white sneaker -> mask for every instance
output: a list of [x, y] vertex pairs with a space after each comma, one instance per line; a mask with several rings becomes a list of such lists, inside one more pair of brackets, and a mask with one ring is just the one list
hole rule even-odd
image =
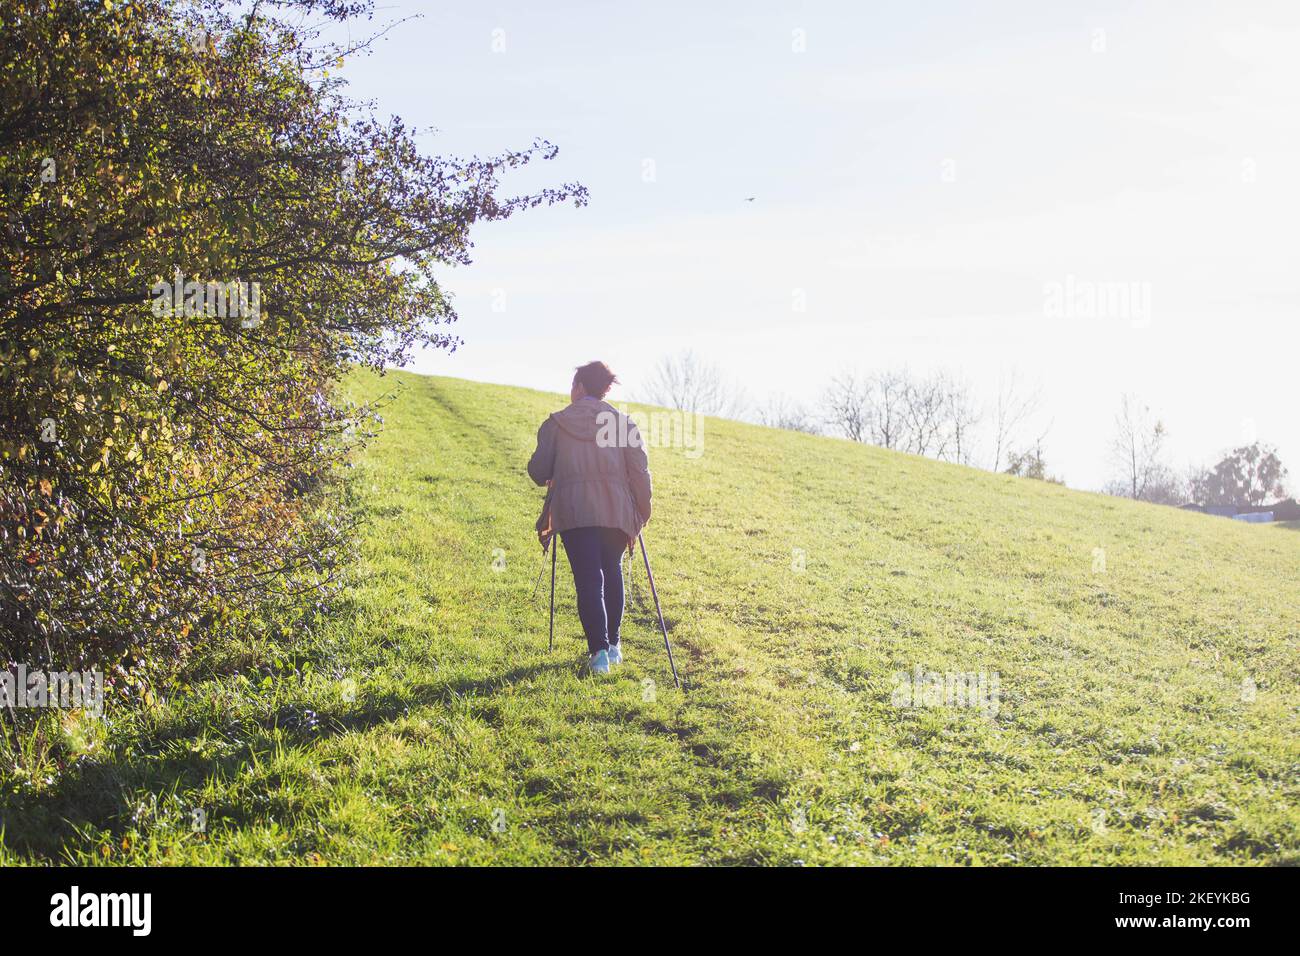
[[609, 664], [609, 657], [607, 652], [603, 650], [590, 656], [588, 667], [591, 673], [599, 675], [607, 675], [610, 673]]
[[608, 654], [608, 660], [610, 665], [622, 664], [624, 657], [621, 648], [621, 642], [613, 644], [609, 647]]

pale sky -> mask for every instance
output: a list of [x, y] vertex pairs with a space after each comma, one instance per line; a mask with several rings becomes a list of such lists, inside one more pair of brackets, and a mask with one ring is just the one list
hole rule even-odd
[[[1180, 470], [1254, 437], [1277, 445], [1300, 487], [1300, 435], [1294, 377], [1300, 333], [1300, 3], [1041, 3], [535, 3], [503, 0], [491, 3], [398, 2], [378, 10], [377, 26], [419, 12], [343, 69], [355, 95], [436, 133], [421, 138], [429, 151], [484, 155], [548, 137], [561, 155], [507, 181], [508, 193], [576, 179], [591, 189], [590, 206], [541, 209], [478, 230], [474, 265], [444, 274], [460, 313], [461, 350], [420, 356], [414, 370], [560, 391], [579, 362], [604, 358], [625, 382], [613, 399], [633, 398], [659, 358], [687, 347], [723, 368], [755, 400], [777, 391], [815, 402], [827, 377], [842, 368], [955, 371], [991, 400], [1000, 372], [1013, 366], [1042, 387], [1047, 464], [1075, 487], [1098, 488], [1108, 476], [1107, 447], [1121, 392], [1137, 392], [1171, 432], [1170, 463]], [[1103, 283], [1123, 283], [1150, 307], [1139, 315], [1089, 314], [1079, 298], [1063, 316], [1052, 305], [1052, 289], [1094, 290]]]

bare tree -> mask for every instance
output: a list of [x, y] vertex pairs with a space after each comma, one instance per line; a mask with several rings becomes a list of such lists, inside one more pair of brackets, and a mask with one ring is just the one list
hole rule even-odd
[[871, 384], [851, 371], [844, 371], [832, 378], [824, 396], [825, 417], [832, 428], [842, 432], [849, 439], [858, 442], [867, 442], [871, 436]]
[[1153, 418], [1150, 408], [1133, 395], [1126, 393], [1121, 396], [1120, 410], [1116, 417], [1116, 432], [1111, 445], [1111, 458], [1119, 473], [1118, 478], [1126, 496], [1138, 500], [1146, 500], [1149, 489], [1164, 485], [1169, 469], [1160, 461], [1167, 435], [1163, 422]]
[[836, 431], [853, 440], [969, 464], [972, 455], [974, 429], [982, 419], [983, 412], [968, 383], [953, 374], [939, 373], [919, 379], [903, 369], [866, 376], [850, 371], [841, 372], [832, 379], [822, 398], [823, 419]]
[[740, 393], [731, 389], [717, 367], [700, 359], [689, 349], [675, 356], [666, 356], [660, 360], [645, 388], [645, 400], [650, 403], [685, 411], [711, 415], [735, 416], [745, 403]]
[[887, 449], [899, 449], [906, 443], [907, 425], [905, 409], [909, 375], [905, 372], [882, 372], [872, 376], [869, 382], [870, 405], [869, 431], [871, 443]]
[[767, 403], [758, 410], [758, 416], [760, 423], [771, 427], [813, 434], [821, 434], [821, 428], [815, 416], [803, 405], [782, 394], [778, 394], [771, 397]]
[[1162, 465], [1149, 478], [1144, 499], [1149, 502], [1174, 506], [1178, 506], [1190, 501], [1192, 496], [1188, 482], [1172, 468]]
[[949, 460], [963, 464], [970, 464], [974, 454], [974, 432], [983, 418], [983, 410], [974, 397], [968, 383], [960, 378], [948, 377], [945, 381], [945, 406], [944, 413], [949, 433], [946, 456]]
[[[1193, 495], [1192, 489], [1195, 476], [1187, 477], [1164, 465], [1160, 465], [1152, 471], [1140, 500], [1151, 503], [1179, 506], [1192, 499]], [[1103, 493], [1119, 497], [1131, 497], [1131, 486], [1125, 479], [1108, 481], [1102, 488]]]
[[903, 415], [906, 426], [907, 438], [904, 449], [916, 454], [943, 457], [947, 448], [947, 435], [945, 419], [946, 400], [944, 378], [938, 374], [922, 378], [907, 377], [903, 395]]
[[998, 388], [994, 408], [994, 451], [993, 472], [1000, 470], [1004, 454], [1008, 454], [1010, 446], [1024, 423], [1037, 412], [1041, 399], [1041, 391], [1037, 388], [1029, 389], [1021, 382], [1018, 370], [1013, 367], [1009, 372], [999, 376]]

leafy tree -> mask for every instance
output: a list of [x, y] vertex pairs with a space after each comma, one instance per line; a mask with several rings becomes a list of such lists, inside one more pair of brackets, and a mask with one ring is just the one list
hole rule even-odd
[[1236, 448], [1213, 467], [1193, 476], [1191, 483], [1193, 500], [1202, 505], [1258, 506], [1264, 504], [1269, 497], [1280, 498], [1286, 495], [1284, 481], [1288, 473], [1273, 448], [1256, 443]]
[[441, 268], [470, 261], [470, 227], [545, 203], [585, 200], [583, 188], [572, 184], [509, 199], [497, 196], [501, 173], [556, 152], [546, 142], [482, 160], [422, 156], [400, 119], [382, 121], [348, 100], [329, 71], [346, 52], [298, 26], [306, 12], [331, 21], [369, 12], [368, 4], [321, 0], [248, 4], [8, 0], [0, 10], [0, 577], [0, 655], [36, 667], [119, 665], [118, 674], [171, 669], [200, 638], [258, 626], [260, 609], [275, 606], [293, 622], [317, 610], [335, 582], [349, 522], [323, 495], [330, 476], [375, 419], [374, 410], [341, 406], [334, 386], [350, 366], [401, 363], [418, 347], [455, 349], [455, 310], [435, 278]]
[[1043, 453], [1042, 443], [1041, 439], [1032, 446], [1020, 452], [1007, 450], [1008, 465], [1004, 473], [1016, 476], [1031, 478], [1057, 484], [1064, 484], [1061, 479], [1049, 475]]

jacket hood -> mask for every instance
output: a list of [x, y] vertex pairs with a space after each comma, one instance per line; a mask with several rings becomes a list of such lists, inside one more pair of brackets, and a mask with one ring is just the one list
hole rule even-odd
[[571, 404], [561, 411], [553, 413], [551, 417], [565, 433], [576, 439], [586, 441], [595, 441], [602, 424], [608, 423], [610, 419], [601, 417], [602, 413], [617, 415], [617, 411], [606, 402], [583, 399]]

